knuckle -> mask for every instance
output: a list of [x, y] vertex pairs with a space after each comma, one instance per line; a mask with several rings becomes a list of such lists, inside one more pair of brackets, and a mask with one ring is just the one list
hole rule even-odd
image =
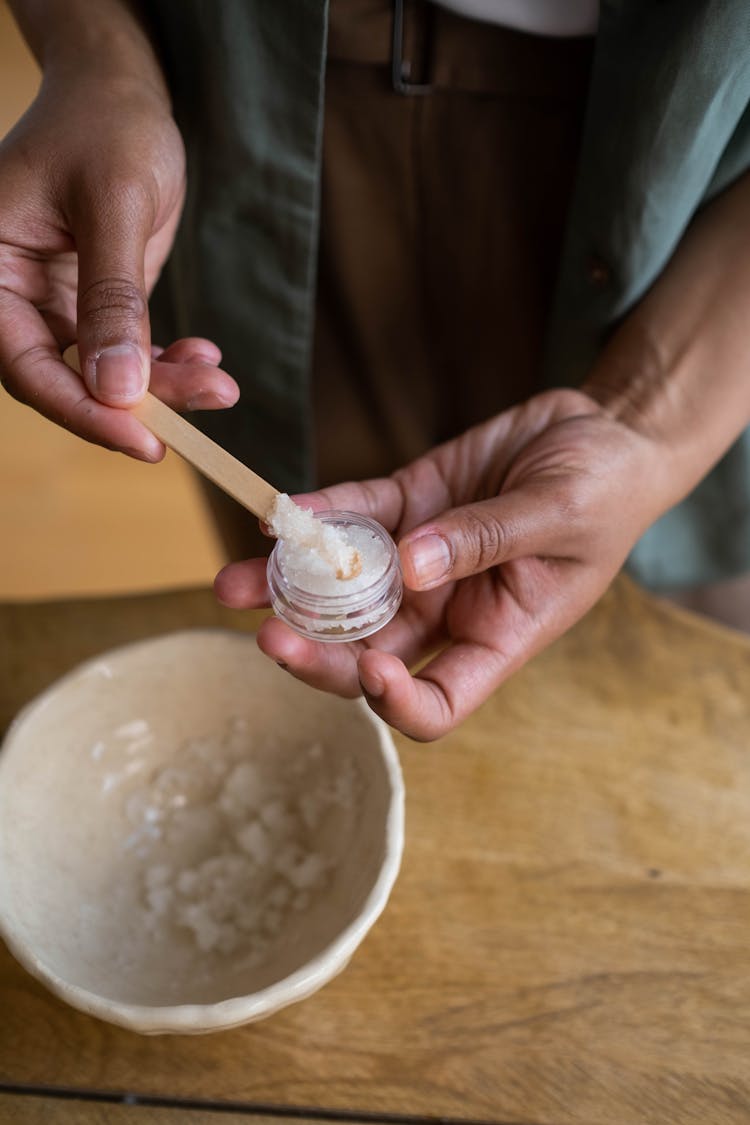
[[379, 495], [377, 490], [370, 481], [362, 481], [360, 486], [363, 503], [366, 510], [365, 514], [372, 518], [377, 518], [379, 510]]
[[[33, 345], [14, 355], [7, 365], [0, 368], [0, 386], [14, 399], [24, 405], [33, 405], [39, 392], [34, 388], [42, 386], [45, 376], [45, 369], [49, 367], [50, 361], [49, 349], [41, 345]], [[19, 375], [23, 370], [23, 378]]]
[[557, 490], [554, 500], [555, 506], [560, 518], [561, 527], [565, 528], [569, 534], [576, 534], [590, 524], [590, 518], [591, 500], [589, 490], [585, 481], [581, 479], [566, 482], [566, 488]]
[[581, 485], [577, 485], [567, 490], [564, 496], [560, 498], [559, 505], [565, 523], [577, 529], [586, 518], [588, 510], [588, 498], [585, 488]]
[[147, 314], [148, 308], [146, 297], [139, 285], [133, 281], [125, 278], [107, 277], [96, 281], [79, 295], [79, 317], [87, 320], [99, 328], [105, 328], [111, 324], [139, 324]]
[[481, 510], [469, 509], [466, 515], [466, 521], [464, 526], [467, 561], [474, 570], [486, 569], [506, 557], [512, 538], [512, 531], [489, 513]]
[[431, 456], [425, 456], [420, 458], [407, 467], [407, 473], [404, 478], [405, 488], [414, 496], [428, 495], [432, 498], [432, 502], [444, 508], [448, 508], [451, 504], [451, 492], [445, 477], [441, 470], [440, 465]]
[[153, 193], [150, 182], [150, 172], [147, 177], [138, 168], [119, 163], [111, 166], [112, 156], [108, 155], [105, 167], [98, 165], [96, 161], [89, 163], [77, 174], [73, 173], [69, 178], [71, 208], [77, 213], [86, 213], [107, 222], [118, 216], [131, 219], [154, 206]]
[[454, 704], [442, 688], [427, 679], [426, 683], [431, 689], [429, 707], [425, 707], [419, 715], [409, 723], [404, 724], [403, 732], [413, 741], [419, 743], [426, 743], [434, 741], [449, 733], [457, 723]]
[[23, 405], [28, 405], [28, 397], [23, 391], [10, 372], [4, 369], [0, 368], [0, 387], [12, 398]]
[[129, 223], [138, 224], [145, 220], [152, 221], [158, 204], [149, 183], [139, 173], [126, 173], [114, 177], [110, 175], [106, 178], [103, 187], [106, 202], [103, 206], [103, 214], [114, 216]]

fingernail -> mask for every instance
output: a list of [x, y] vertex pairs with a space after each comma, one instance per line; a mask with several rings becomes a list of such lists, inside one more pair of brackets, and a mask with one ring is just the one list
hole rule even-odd
[[452, 565], [452, 555], [448, 541], [440, 535], [434, 533], [425, 535], [409, 543], [407, 547], [412, 568], [419, 585], [424, 587], [436, 583], [450, 572]]
[[236, 401], [236, 397], [229, 397], [225, 394], [219, 391], [208, 389], [196, 392], [186, 403], [185, 408], [188, 411], [198, 411], [206, 409], [213, 409], [232, 406]]
[[141, 350], [130, 344], [109, 346], [96, 355], [94, 363], [94, 386], [96, 394], [112, 402], [116, 401], [127, 402], [139, 398], [147, 386], [148, 380], [146, 365]]
[[360, 677], [360, 686], [363, 693], [367, 698], [374, 699], [378, 699], [384, 695], [385, 689], [384, 683], [379, 679], [372, 679], [369, 687], [365, 685]]
[[210, 392], [207, 393], [200, 391], [185, 402], [185, 410], [188, 412], [199, 411], [205, 408], [210, 408], [213, 402], [213, 397]]
[[144, 449], [128, 446], [123, 448], [122, 451], [125, 455], [143, 462], [152, 464], [157, 463], [162, 459], [160, 448], [156, 445], [149, 449]]

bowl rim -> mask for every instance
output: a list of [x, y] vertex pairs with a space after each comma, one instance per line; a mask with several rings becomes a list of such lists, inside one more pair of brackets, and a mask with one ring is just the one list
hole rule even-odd
[[[173, 1033], [201, 1034], [215, 1030], [228, 1030], [272, 1014], [313, 994], [342, 970], [384, 909], [400, 868], [404, 842], [405, 790], [400, 760], [389, 726], [361, 698], [345, 701], [356, 707], [376, 732], [378, 749], [385, 766], [390, 790], [384, 837], [384, 855], [378, 875], [358, 914], [335, 939], [302, 967], [257, 992], [216, 1002], [160, 1005], [133, 1004], [108, 998], [66, 980], [43, 962], [20, 936], [4, 907], [3, 886], [0, 882], [0, 935], [17, 961], [54, 994], [81, 1011], [130, 1030], [146, 1034]], [[104, 660], [117, 657], [136, 648], [182, 639], [190, 640], [210, 634], [254, 644], [256, 633], [209, 626], [170, 631], [135, 640], [103, 651], [75, 665], [25, 704], [12, 720], [0, 744], [0, 787], [14, 741], [25, 723], [49, 702], [48, 698]], [[0, 835], [0, 861], [3, 841]]]

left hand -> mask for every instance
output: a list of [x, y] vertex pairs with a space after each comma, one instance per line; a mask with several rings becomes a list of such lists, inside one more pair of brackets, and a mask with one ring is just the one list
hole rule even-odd
[[[446, 443], [385, 479], [340, 485], [297, 499], [305, 506], [359, 511], [378, 520], [397, 538], [406, 589], [402, 607], [392, 622], [369, 639], [345, 645], [320, 644], [300, 637], [275, 617], [264, 622], [257, 637], [261, 650], [307, 684], [351, 698], [363, 691], [372, 709], [393, 726], [417, 740], [431, 740], [448, 732], [479, 706], [507, 677], [576, 622], [602, 596], [641, 533], [677, 498], [669, 453], [660, 442], [617, 420], [585, 392], [558, 390], [541, 394]], [[228, 565], [215, 579], [218, 599], [235, 609], [268, 606], [264, 559]], [[414, 676], [407, 668], [440, 649]]]

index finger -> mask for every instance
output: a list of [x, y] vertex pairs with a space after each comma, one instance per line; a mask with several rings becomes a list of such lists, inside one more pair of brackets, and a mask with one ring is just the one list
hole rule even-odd
[[359, 482], [348, 482], [335, 485], [310, 493], [296, 494], [293, 498], [299, 506], [312, 508], [315, 512], [331, 509], [356, 512], [376, 520], [391, 532], [397, 527], [403, 515], [404, 503], [403, 493], [394, 479], [389, 477]]
[[144, 461], [160, 461], [164, 454], [164, 446], [128, 411], [106, 406], [90, 396], [80, 376], [63, 362], [57, 341], [41, 315], [32, 304], [9, 290], [0, 288], [0, 370], [3, 384], [12, 396], [83, 439], [128, 453]]

